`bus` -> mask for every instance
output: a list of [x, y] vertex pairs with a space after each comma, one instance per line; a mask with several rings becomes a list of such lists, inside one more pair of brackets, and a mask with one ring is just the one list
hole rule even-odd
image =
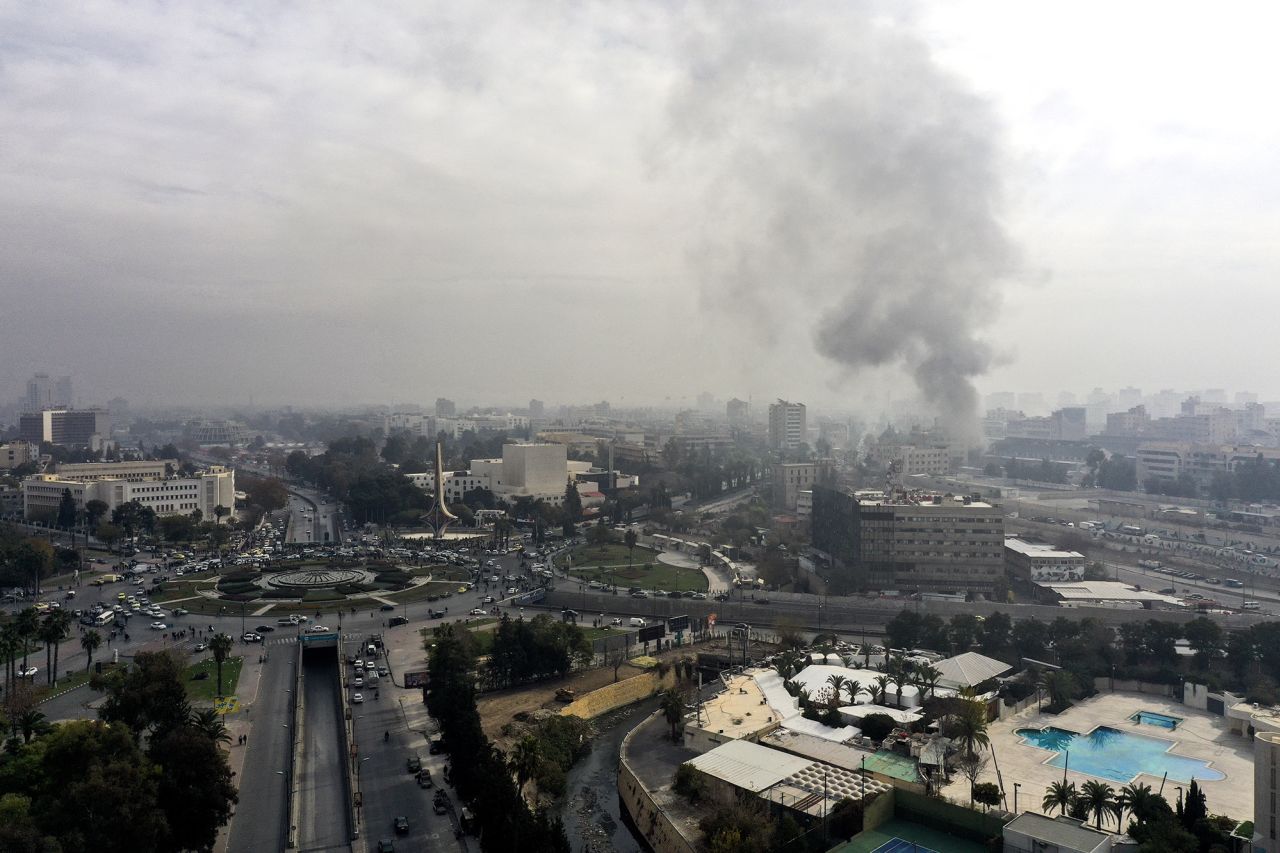
[[113, 611], [108, 609], [97, 615], [94, 619], [94, 624], [98, 627], [105, 627], [111, 624], [114, 620], [116, 615]]

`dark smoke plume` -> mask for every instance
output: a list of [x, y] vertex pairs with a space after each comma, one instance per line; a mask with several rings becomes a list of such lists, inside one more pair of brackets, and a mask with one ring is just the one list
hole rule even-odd
[[739, 310], [775, 328], [795, 312], [812, 333], [817, 351], [849, 369], [898, 365], [907, 368], [921, 393], [960, 438], [975, 437], [978, 398], [971, 380], [987, 371], [993, 355], [978, 333], [999, 306], [999, 282], [1017, 272], [1020, 260], [1000, 220], [1004, 200], [1002, 130], [990, 106], [937, 64], [925, 43], [902, 22], [876, 16], [868, 5], [821, 7], [842, 17], [837, 25], [812, 15], [813, 4], [733, 5], [734, 14], [692, 21], [684, 51], [689, 64], [673, 95], [670, 112], [672, 144], [706, 170], [708, 208], [691, 256], [706, 285], [705, 297], [715, 305]]

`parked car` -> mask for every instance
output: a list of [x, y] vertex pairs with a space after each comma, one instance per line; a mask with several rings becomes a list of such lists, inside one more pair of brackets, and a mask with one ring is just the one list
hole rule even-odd
[[409, 832], [409, 823], [407, 817], [401, 816], [394, 817], [393, 823], [395, 832], [400, 835], [407, 835]]
[[406, 764], [408, 772], [415, 774], [422, 770], [421, 758], [415, 752], [406, 758]]

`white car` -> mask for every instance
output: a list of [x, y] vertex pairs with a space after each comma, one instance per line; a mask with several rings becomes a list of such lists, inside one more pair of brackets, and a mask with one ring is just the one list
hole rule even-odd
[[317, 624], [308, 627], [308, 632], [315, 633], [324, 633], [329, 631], [328, 627], [321, 625]]
[[488, 614], [484, 609], [478, 608], [473, 608], [469, 613], [469, 615], [474, 616], [484, 616]]
[[38, 667], [32, 666], [24, 670], [19, 669], [18, 676], [24, 678], [34, 678], [38, 672]]
[[363, 661], [357, 658], [353, 663], [354, 668], [358, 671], [362, 671], [364, 667]]
[[363, 703], [364, 699], [362, 693], [357, 692], [352, 695], [352, 703], [355, 704]]
[[166, 630], [169, 628], [165, 623], [158, 621], [150, 623], [150, 629], [155, 630]]
[[353, 678], [352, 683], [354, 687], [364, 687], [364, 680], [362, 675], [357, 675]]
[[610, 623], [613, 626], [622, 626], [622, 618], [613, 618]]
[[368, 660], [365, 665], [365, 669], [368, 671], [376, 671], [376, 663], [372, 660]]

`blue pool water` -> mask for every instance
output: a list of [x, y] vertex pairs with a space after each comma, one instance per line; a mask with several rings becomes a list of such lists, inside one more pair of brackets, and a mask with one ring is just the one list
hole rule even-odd
[[1130, 783], [1140, 772], [1159, 778], [1167, 772], [1169, 779], [1185, 783], [1191, 780], [1216, 781], [1226, 778], [1223, 773], [1210, 767], [1205, 761], [1172, 754], [1173, 741], [1133, 733], [1106, 726], [1101, 726], [1084, 735], [1052, 727], [1041, 729], [1019, 729], [1015, 732], [1027, 745], [1057, 753], [1046, 764], [1122, 783]]
[[1145, 711], [1139, 711], [1130, 718], [1132, 720], [1137, 723], [1155, 726], [1170, 730], [1174, 730], [1182, 720], [1179, 718], [1155, 712]]

